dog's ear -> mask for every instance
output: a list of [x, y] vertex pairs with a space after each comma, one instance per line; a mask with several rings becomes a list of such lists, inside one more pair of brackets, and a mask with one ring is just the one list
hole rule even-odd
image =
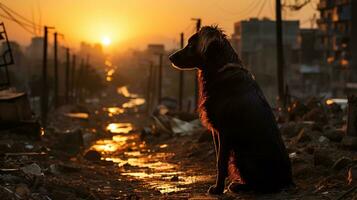
[[199, 49], [201, 54], [205, 60], [210, 59], [215, 59], [214, 57], [218, 56], [223, 48], [224, 48], [225, 43], [224, 38], [225, 40], [225, 35], [216, 27], [204, 27], [200, 32], [200, 37], [199, 45], [200, 49]]

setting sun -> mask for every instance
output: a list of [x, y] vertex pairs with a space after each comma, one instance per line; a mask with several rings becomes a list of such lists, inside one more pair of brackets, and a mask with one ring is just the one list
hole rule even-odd
[[104, 46], [109, 46], [112, 42], [111, 38], [110, 38], [106, 36], [102, 38], [102, 41], [101, 41]]

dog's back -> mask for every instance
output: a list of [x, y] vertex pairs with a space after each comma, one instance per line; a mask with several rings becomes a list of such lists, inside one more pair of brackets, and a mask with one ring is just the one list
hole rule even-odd
[[267, 102], [261, 90], [250, 73], [237, 64], [228, 64], [217, 73], [215, 79], [207, 81], [201, 75], [201, 81], [203, 85], [201, 111], [203, 118], [211, 126], [226, 137], [229, 143], [227, 148], [234, 152], [235, 164], [239, 169], [240, 175], [247, 185], [251, 186], [253, 190], [264, 191], [271, 191], [278, 190], [292, 184], [291, 165], [271, 108]]

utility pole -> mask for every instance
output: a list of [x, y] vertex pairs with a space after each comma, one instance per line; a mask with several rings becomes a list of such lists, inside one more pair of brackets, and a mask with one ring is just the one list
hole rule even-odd
[[[183, 107], [183, 96], [184, 76], [184, 72], [185, 71], [181, 70], [179, 72], [179, 110], [182, 111]], [[182, 50], [184, 47], [184, 33], [181, 33], [180, 36], [180, 46]]]
[[81, 61], [78, 75], [76, 79], [76, 83], [77, 87], [76, 92], [76, 97], [77, 101], [81, 101], [82, 98], [83, 82], [81, 82], [80, 77], [79, 75], [83, 75], [84, 69], [84, 60], [82, 57]]
[[70, 87], [71, 89], [70, 88], [71, 97], [71, 101], [74, 102], [75, 96], [75, 78], [76, 74], [75, 76], [76, 64], [76, 56], [74, 53], [72, 56], [72, 63], [71, 74], [70, 72], [71, 76], [71, 82], [70, 80], [71, 85]]
[[[90, 56], [88, 53], [86, 57], [86, 62], [84, 66], [84, 71], [83, 73], [85, 78], [83, 79], [85, 80], [84, 83], [87, 84], [88, 84], [89, 80], [90, 82], [89, 78], [90, 70], [89, 71], [90, 66], [89, 61], [90, 63]], [[82, 96], [87, 96], [88, 94], [88, 90], [86, 90], [84, 86], [85, 86], [83, 83], [83, 93], [84, 95]]]
[[66, 61], [65, 78], [65, 100], [68, 105], [69, 102], [69, 78], [70, 62], [70, 49], [68, 48], [66, 48]]
[[[198, 72], [196, 72], [195, 81], [195, 103], [194, 101], [195, 105], [194, 105], [195, 107], [195, 111], [198, 107], [198, 101], [199, 95], [198, 80]], [[202, 20], [199, 18], [192, 18], [192, 20], [196, 21], [196, 32], [200, 32], [199, 31], [201, 28], [201, 24]]]
[[54, 99], [55, 107], [58, 107], [59, 105], [58, 85], [58, 34], [56, 31], [54, 34]]
[[147, 113], [150, 114], [150, 111], [152, 99], [152, 92], [153, 88], [152, 88], [153, 72], [153, 62], [151, 61], [148, 62], [150, 63], [149, 70], [148, 82], [147, 89], [147, 103], [146, 101], [147, 109]]
[[278, 88], [278, 92], [280, 104], [285, 110], [286, 103], [285, 105], [284, 78], [284, 63], [283, 44], [282, 24], [282, 11], [281, 0], [276, 0], [276, 25], [277, 53], [277, 72]]
[[163, 54], [161, 53], [157, 55], [159, 55], [159, 72], [158, 77], [159, 75], [158, 80], [159, 78], [158, 83], [158, 104], [162, 103], [161, 102], [162, 94], [162, 72], [163, 58]]
[[43, 48], [43, 59], [42, 78], [42, 86], [41, 105], [41, 114], [42, 126], [45, 127], [46, 127], [47, 120], [48, 104], [48, 93], [47, 74], [47, 59], [48, 39], [48, 31], [49, 29], [53, 29], [53, 27], [49, 27], [45, 26], [44, 29]]

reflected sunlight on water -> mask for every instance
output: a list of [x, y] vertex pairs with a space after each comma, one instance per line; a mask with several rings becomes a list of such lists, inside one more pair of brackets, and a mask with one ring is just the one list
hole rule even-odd
[[108, 115], [111, 117], [115, 115], [119, 115], [124, 113], [125, 110], [123, 108], [115, 107], [111, 107], [107, 108], [104, 108], [104, 111], [108, 111]]
[[[110, 139], [97, 141], [91, 148], [101, 153], [102, 155], [102, 160], [110, 161], [117, 164], [122, 175], [124, 175], [131, 179], [137, 179], [142, 181], [144, 187], [146, 187], [157, 190], [162, 194], [167, 193], [183, 191], [191, 187], [190, 185], [199, 182], [214, 181], [214, 177], [200, 174], [192, 174], [193, 172], [182, 171], [179, 164], [167, 162], [175, 156], [175, 153], [159, 152], [165, 150], [170, 145], [166, 144], [158, 144], [156, 149], [149, 149], [146, 143], [140, 140], [140, 134], [132, 132], [133, 128], [132, 123], [109, 123], [105, 129], [113, 133], [117, 134]], [[118, 88], [118, 92], [124, 96], [134, 98], [123, 104], [122, 108], [116, 107], [111, 107], [103, 109], [111, 116], [124, 113], [126, 108], [135, 108], [145, 103], [145, 99], [139, 98], [135, 95], [130, 94], [126, 87]]]
[[139, 96], [136, 94], [131, 94], [128, 89], [127, 86], [124, 86], [117, 88], [117, 93], [123, 95], [125, 97], [132, 98], [136, 98]]
[[[179, 165], [177, 164], [167, 162], [165, 161], [176, 155], [174, 153], [160, 152], [152, 152], [148, 149], [144, 142], [139, 142], [139, 134], [131, 134], [127, 135], [116, 135], [110, 140], [100, 140], [91, 148], [101, 152], [104, 160], [117, 163], [121, 170], [121, 174], [132, 178], [141, 180], [144, 182], [145, 186], [160, 191], [162, 194], [182, 191], [188, 189], [188, 185], [200, 182], [212, 181], [215, 177], [204, 175], [193, 175], [183, 171], [179, 170]], [[160, 149], [168, 147], [168, 144], [158, 145]], [[132, 149], [129, 151], [121, 152], [121, 154], [117, 153], [125, 149]]]
[[112, 133], [118, 133], [116, 134], [123, 133], [128, 133], [133, 130], [133, 128], [131, 124], [129, 123], [110, 123], [107, 127], [106, 129]]
[[132, 99], [122, 105], [123, 108], [131, 108], [139, 106], [144, 104], [145, 103], [145, 99], [143, 98], [134, 98], [136, 99]]
[[87, 113], [65, 113], [64, 115], [71, 118], [83, 119], [87, 119], [89, 118], [89, 114]]

